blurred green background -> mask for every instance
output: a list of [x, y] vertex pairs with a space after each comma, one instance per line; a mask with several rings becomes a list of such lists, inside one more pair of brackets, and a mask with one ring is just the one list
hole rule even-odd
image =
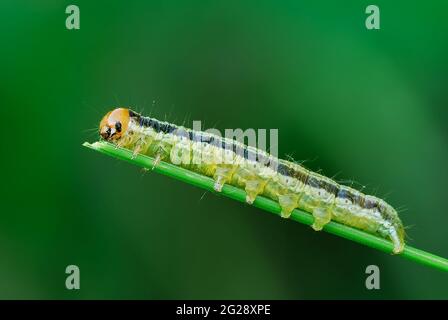
[[[341, 179], [352, 179], [368, 187], [365, 191], [386, 198], [394, 206], [407, 208], [401, 215], [414, 246], [448, 258], [447, 224], [448, 147], [448, 26], [446, 1], [373, 1], [381, 9], [381, 31], [368, 31], [365, 27], [365, 9], [372, 1], [171, 1], [2, 1], [0, 5], [0, 91], [2, 122], [2, 178], [0, 236], [0, 298], [117, 299], [198, 299], [283, 299], [340, 298], [373, 299], [448, 298], [448, 274], [329, 235], [233, 201], [207, 193], [183, 183], [138, 168], [81, 147], [82, 142], [97, 140], [96, 128], [103, 115], [115, 106], [129, 106], [161, 119], [191, 125], [192, 120], [202, 120], [205, 127], [228, 128], [279, 128], [280, 155], [292, 154], [296, 160], [308, 160], [307, 167]], [[81, 30], [71, 32], [65, 28], [65, 6], [74, 3], [81, 8]], [[77, 264], [81, 271], [81, 291], [65, 290], [65, 267], [70, 264]], [[365, 290], [365, 268], [374, 263], [381, 269], [381, 290]]]

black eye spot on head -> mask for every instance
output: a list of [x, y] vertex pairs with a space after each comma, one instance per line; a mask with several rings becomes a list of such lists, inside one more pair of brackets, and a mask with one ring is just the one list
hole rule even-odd
[[121, 132], [122, 128], [122, 126], [121, 122], [117, 121], [119, 122], [116, 122], [115, 127], [117, 132]]

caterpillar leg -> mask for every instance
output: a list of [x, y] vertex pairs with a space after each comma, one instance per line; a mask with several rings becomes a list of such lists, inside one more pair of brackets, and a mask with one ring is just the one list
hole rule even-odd
[[233, 174], [235, 170], [232, 166], [218, 166], [215, 172], [213, 177], [215, 181], [214, 188], [215, 191], [220, 192], [222, 191], [222, 188], [224, 184], [231, 180]]
[[115, 143], [115, 149], [120, 149], [118, 148], [125, 147], [127, 145], [128, 141], [125, 140], [127, 139], [122, 139], [124, 138], [120, 139]]
[[394, 247], [393, 250], [393, 254], [397, 254], [401, 253], [404, 249], [404, 241], [400, 239], [396, 229], [392, 227], [389, 231], [389, 237], [393, 243]]
[[132, 159], [135, 159], [139, 153], [145, 153], [148, 147], [148, 146], [145, 140], [141, 139], [135, 143], [135, 144], [132, 155]]
[[157, 167], [162, 159], [162, 155], [161, 154], [157, 154], [154, 159], [152, 169], [153, 170]]
[[250, 180], [246, 182], [245, 190], [246, 192], [246, 201], [248, 204], [252, 204], [255, 200], [258, 194], [262, 193], [267, 182], [267, 181], [254, 180]]
[[153, 165], [152, 169], [156, 168], [159, 165], [160, 161], [161, 161], [169, 157], [169, 153], [166, 149], [161, 146], [160, 146], [155, 153]]
[[318, 231], [322, 230], [325, 225], [329, 222], [331, 221], [331, 210], [328, 208], [314, 208], [313, 213], [314, 221], [311, 227], [316, 231]]
[[282, 210], [281, 213], [281, 217], [284, 218], [289, 218], [293, 210], [298, 207], [299, 197], [298, 195], [294, 194], [288, 194], [284, 195], [279, 195], [279, 206], [280, 204]]

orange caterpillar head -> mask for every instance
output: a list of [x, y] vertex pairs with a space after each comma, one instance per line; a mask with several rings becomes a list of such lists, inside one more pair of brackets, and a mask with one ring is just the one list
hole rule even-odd
[[127, 130], [130, 119], [130, 114], [129, 109], [123, 108], [117, 108], [112, 111], [108, 112], [102, 119], [99, 126], [99, 133], [104, 140], [111, 141], [118, 140]]

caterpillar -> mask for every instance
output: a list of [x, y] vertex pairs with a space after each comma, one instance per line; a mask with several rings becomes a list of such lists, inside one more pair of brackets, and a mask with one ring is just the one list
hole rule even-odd
[[[281, 208], [281, 217], [288, 218], [296, 207], [313, 214], [314, 220], [312, 228], [317, 231], [322, 230], [325, 225], [332, 220], [390, 240], [393, 244], [393, 253], [398, 254], [403, 251], [405, 234], [403, 225], [396, 210], [384, 200], [374, 196], [365, 194], [351, 187], [339, 184], [331, 179], [308, 169], [297, 163], [277, 158], [268, 153], [232, 139], [228, 139], [206, 132], [196, 131], [142, 115], [127, 108], [117, 108], [104, 115], [99, 126], [100, 138], [132, 151], [134, 155], [145, 154], [155, 158], [155, 166], [161, 161], [170, 162], [190, 170], [214, 178], [214, 189], [219, 193], [225, 183], [245, 190], [247, 203], [252, 204], [259, 194], [278, 202]], [[193, 157], [202, 161], [190, 161]], [[227, 161], [222, 161], [223, 154]]]

